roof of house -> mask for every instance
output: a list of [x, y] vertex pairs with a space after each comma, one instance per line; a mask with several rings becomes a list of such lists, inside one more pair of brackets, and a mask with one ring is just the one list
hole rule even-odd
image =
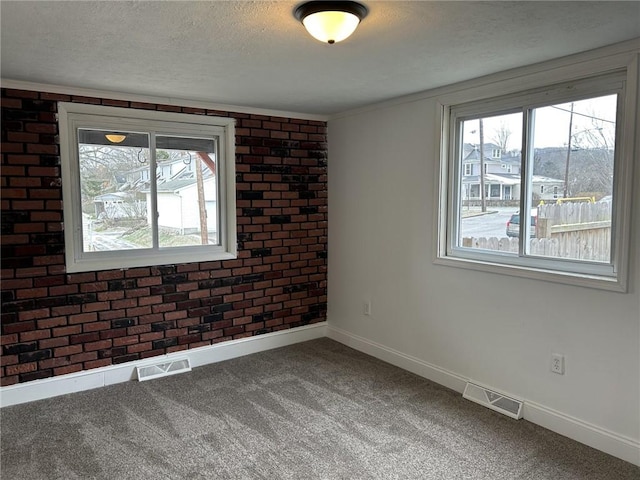
[[[487, 173], [484, 177], [486, 182], [491, 183], [496, 183], [504, 185], [517, 185], [521, 183], [521, 178], [520, 174], [503, 174]], [[545, 183], [554, 183], [563, 184], [564, 180], [538, 175], [532, 175], [532, 183], [536, 184]], [[480, 182], [480, 176], [478, 175], [463, 176], [463, 183], [468, 184], [475, 184]]]

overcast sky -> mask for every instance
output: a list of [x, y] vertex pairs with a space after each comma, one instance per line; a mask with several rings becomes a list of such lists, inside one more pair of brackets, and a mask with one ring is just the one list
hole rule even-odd
[[[587, 139], [588, 135], [599, 138], [601, 133], [611, 141], [614, 137], [615, 129], [616, 105], [616, 94], [574, 102], [574, 109], [572, 130], [573, 134], [572, 142], [573, 146], [582, 146], [586, 148], [589, 144]], [[566, 147], [568, 142], [571, 103], [566, 103], [536, 109], [535, 128], [535, 147]], [[496, 134], [504, 124], [511, 132], [508, 143], [508, 150], [520, 150], [522, 141], [522, 115], [518, 113], [493, 117], [484, 118], [484, 143], [495, 143]], [[479, 144], [479, 122], [475, 120], [465, 121], [463, 142], [475, 144]]]

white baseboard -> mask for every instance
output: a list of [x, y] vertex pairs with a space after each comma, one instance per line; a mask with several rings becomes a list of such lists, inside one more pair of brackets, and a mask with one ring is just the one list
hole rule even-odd
[[524, 418], [533, 423], [589, 446], [636, 465], [640, 466], [640, 442], [635, 440], [615, 433], [544, 406], [530, 401], [524, 401]]
[[[640, 466], [640, 443], [636, 440], [614, 433], [528, 400], [522, 399], [524, 403], [524, 419], [579, 442], [587, 445], [636, 465]], [[328, 324], [326, 333], [329, 338], [362, 352], [416, 374], [458, 392], [462, 393], [466, 384], [469, 379], [419, 359], [332, 326]]]
[[136, 378], [136, 367], [157, 363], [164, 360], [169, 361], [179, 358], [189, 358], [192, 368], [251, 354], [319, 338], [326, 337], [326, 321], [305, 326], [216, 344], [172, 353], [147, 359], [99, 368], [0, 388], [0, 408], [15, 405], [129, 381]]
[[345, 345], [425, 378], [426, 378], [462, 394], [468, 380], [466, 378], [419, 359], [345, 331], [328, 325], [327, 328], [327, 337]]

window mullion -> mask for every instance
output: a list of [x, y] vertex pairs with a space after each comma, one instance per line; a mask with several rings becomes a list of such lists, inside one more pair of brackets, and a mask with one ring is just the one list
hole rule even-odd
[[535, 121], [535, 115], [534, 110], [530, 108], [523, 109], [522, 153], [521, 176], [520, 209], [519, 255], [520, 256], [527, 256], [529, 252], [530, 224], [531, 208], [530, 195], [532, 187], [533, 164], [532, 160], [534, 155], [532, 134]]
[[150, 180], [150, 205], [151, 219], [152, 241], [153, 249], [158, 251], [159, 247], [158, 215], [157, 196], [157, 175], [156, 152], [156, 136], [155, 132], [149, 132], [150, 137], [149, 141], [150, 149], [150, 170], [149, 174]]

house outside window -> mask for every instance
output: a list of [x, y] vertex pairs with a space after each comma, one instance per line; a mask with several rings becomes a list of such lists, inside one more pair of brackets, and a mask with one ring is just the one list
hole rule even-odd
[[[630, 171], [633, 159], [633, 131], [635, 119], [623, 106], [636, 104], [636, 91], [625, 88], [628, 82], [628, 71], [618, 71], [571, 82], [537, 86], [531, 90], [475, 101], [469, 97], [466, 102], [443, 104], [446, 139], [440, 177], [441, 208], [438, 213], [439, 240], [436, 263], [621, 291], [625, 291], [629, 235], [628, 221], [630, 208], [624, 201], [631, 197]], [[460, 165], [463, 145], [484, 143], [505, 124], [511, 133], [509, 156], [519, 161], [520, 176], [502, 177], [496, 174], [485, 175], [485, 199], [493, 199], [495, 192], [489, 180], [502, 182], [502, 200], [516, 199], [519, 204], [496, 215], [505, 215], [503, 224], [496, 222], [495, 232], [477, 238], [473, 233], [485, 217], [488, 226], [497, 216], [486, 215], [469, 222], [468, 209], [460, 195]], [[552, 197], [562, 197], [577, 198], [591, 196], [613, 198], [613, 202], [555, 202]], [[511, 218], [528, 218], [532, 220], [505, 227]], [[475, 209], [490, 208], [481, 201]], [[484, 132], [485, 138], [478, 138], [478, 132]]]
[[74, 272], [226, 259], [236, 257], [234, 119], [67, 103], [59, 103], [64, 207], [66, 264], [68, 272]]

